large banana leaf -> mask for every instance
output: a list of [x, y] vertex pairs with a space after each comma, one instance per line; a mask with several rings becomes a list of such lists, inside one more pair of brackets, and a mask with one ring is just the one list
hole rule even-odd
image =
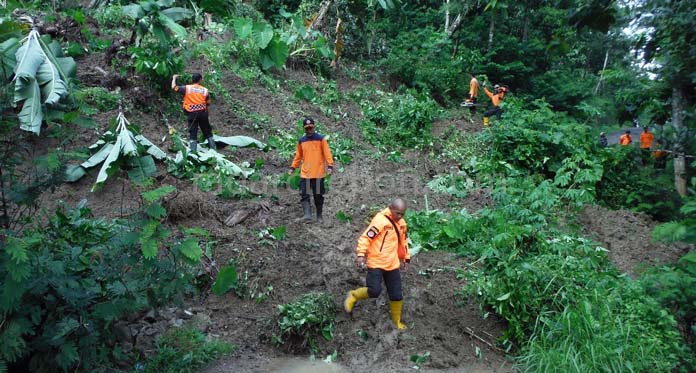
[[267, 145], [262, 142], [251, 137], [245, 136], [233, 136], [225, 137], [214, 135], [214, 141], [217, 142], [224, 143], [231, 146], [240, 147], [256, 147], [260, 149], [266, 149]]
[[19, 46], [19, 40], [15, 38], [11, 38], [0, 43], [0, 79], [4, 80], [9, 79], [12, 75], [15, 69], [16, 65], [16, 59], [15, 54]]
[[163, 160], [167, 157], [166, 153], [143, 136], [139, 134], [139, 135], [135, 136], [135, 140], [139, 143], [146, 148], [147, 153], [153, 156], [159, 160]]
[[212, 160], [216, 163], [216, 169], [221, 172], [227, 175], [236, 177], [241, 176], [246, 178], [253, 174], [254, 170], [247, 168], [243, 168], [225, 158], [225, 156], [213, 150], [202, 149], [196, 154], [191, 154], [192, 157], [197, 157], [199, 161], [206, 163]]
[[22, 109], [19, 115], [21, 129], [39, 134], [43, 117], [43, 104], [56, 105], [61, 99], [69, 94], [67, 79], [75, 74], [75, 62], [70, 58], [59, 58], [55, 55], [61, 56], [60, 47], [57, 43], [51, 43], [47, 45], [40, 39], [37, 31], [32, 30], [15, 53], [16, 64], [15, 69], [15, 91], [14, 100], [15, 104], [22, 103]]

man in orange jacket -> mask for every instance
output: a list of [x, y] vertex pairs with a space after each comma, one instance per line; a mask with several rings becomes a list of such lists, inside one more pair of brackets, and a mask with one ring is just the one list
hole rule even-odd
[[619, 140], [619, 144], [623, 146], [627, 146], [631, 144], [632, 142], [631, 133], [628, 129], [624, 134], [620, 136]]
[[197, 151], [198, 137], [197, 139], [199, 125], [208, 143], [210, 149], [216, 149], [216, 145], [212, 134], [212, 130], [208, 116], [208, 109], [211, 103], [208, 89], [201, 85], [202, 76], [199, 72], [192, 75], [192, 84], [181, 86], [177, 85], [176, 81], [179, 75], [173, 75], [171, 83], [172, 89], [183, 96], [183, 108], [186, 113], [190, 138], [190, 146], [192, 153]]
[[392, 321], [397, 329], [406, 329], [406, 325], [401, 322], [403, 303], [401, 276], [400, 268], [407, 271], [410, 260], [407, 238], [407, 225], [403, 218], [406, 210], [406, 203], [401, 199], [395, 199], [389, 207], [376, 214], [368, 227], [359, 238], [357, 249], [357, 264], [359, 269], [367, 268], [366, 286], [350, 291], [344, 303], [345, 312], [351, 313], [356, 303], [360, 300], [378, 297], [382, 290], [382, 282], [385, 282], [390, 301], [390, 313]]
[[484, 126], [486, 128], [489, 124], [489, 116], [495, 115], [498, 120], [500, 120], [502, 115], [502, 110], [499, 105], [504, 98], [507, 88], [503, 86], [495, 85], [494, 87], [494, 91], [492, 92], [488, 90], [484, 81], [484, 91], [486, 95], [490, 98], [494, 107], [483, 114]]
[[650, 153], [654, 136], [655, 135], [650, 132], [648, 127], [644, 127], [642, 132], [639, 138], [640, 143], [642, 166], [646, 166], [650, 159], [651, 154]]
[[318, 223], [323, 223], [323, 209], [325, 188], [324, 177], [332, 174], [334, 163], [330, 149], [326, 138], [322, 135], [315, 132], [315, 121], [311, 118], [307, 117], [303, 119], [303, 124], [305, 135], [299, 141], [296, 147], [296, 153], [289, 170], [288, 174], [292, 174], [302, 163], [300, 185], [301, 203], [303, 207], [303, 220], [307, 222], [312, 220], [310, 202], [310, 197], [307, 189], [309, 185], [313, 195], [316, 209], [316, 219]]
[[461, 105], [465, 107], [469, 107], [472, 114], [474, 114], [476, 110], [477, 98], [480, 86], [478, 81], [473, 71], [470, 75], [470, 89], [466, 99]]

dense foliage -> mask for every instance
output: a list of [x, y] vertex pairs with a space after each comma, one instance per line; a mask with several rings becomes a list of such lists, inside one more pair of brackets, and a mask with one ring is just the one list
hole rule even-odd
[[167, 213], [158, 201], [174, 188], [164, 188], [144, 193], [143, 210], [128, 220], [106, 221], [92, 216], [84, 205], [71, 210], [57, 209], [47, 222], [19, 233], [6, 236], [0, 260], [3, 276], [0, 307], [4, 321], [0, 336], [3, 341], [0, 351], [0, 360], [35, 371], [71, 370], [77, 367], [88, 370], [129, 358], [115, 343], [113, 324], [122, 317], [175, 300], [181, 301], [185, 295], [193, 291], [192, 280], [195, 273], [191, 267], [199, 262], [202, 253], [196, 238], [177, 237], [160, 222]]

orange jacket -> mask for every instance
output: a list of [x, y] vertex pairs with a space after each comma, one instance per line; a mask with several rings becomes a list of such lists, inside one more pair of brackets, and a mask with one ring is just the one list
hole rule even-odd
[[207, 110], [210, 101], [208, 89], [198, 84], [191, 84], [193, 85], [179, 86], [175, 86], [174, 90], [178, 92], [183, 88], [185, 89], [183, 103], [182, 105], [185, 111], [190, 112], [195, 112], [205, 110]]
[[322, 178], [325, 176], [325, 168], [327, 164], [329, 168], [333, 168], [334, 163], [328, 143], [324, 136], [315, 132], [310, 136], [303, 136], [299, 141], [296, 147], [296, 153], [291, 165], [291, 169], [297, 169], [302, 162], [301, 174], [301, 178], [307, 179]]
[[626, 146], [632, 143], [632, 140], [630, 134], [624, 134], [620, 136], [619, 140], [619, 144], [625, 146]]
[[476, 78], [472, 78], [470, 82], [470, 89], [469, 93], [471, 98], [475, 98], [478, 96], [479, 88], [479, 83], [477, 79]]
[[[393, 218], [388, 207], [374, 216], [369, 226], [358, 239], [357, 252], [358, 257], [367, 256], [367, 267], [373, 269], [381, 269], [389, 271], [400, 268], [400, 261], [398, 255], [398, 251], [399, 239], [389, 218]], [[403, 218], [395, 222], [399, 230], [398, 234], [400, 235], [402, 244], [405, 250], [405, 260], [410, 260], [410, 254], [408, 249], [407, 234], [407, 224]]]
[[642, 132], [639, 139], [640, 141], [640, 148], [643, 149], [650, 149], [655, 135], [649, 132]]
[[498, 107], [500, 103], [503, 99], [504, 97], [504, 93], [502, 92], [495, 94], [487, 89], [488, 88], [484, 86], [484, 91], [489, 98], [490, 98], [492, 102], [495, 107]]

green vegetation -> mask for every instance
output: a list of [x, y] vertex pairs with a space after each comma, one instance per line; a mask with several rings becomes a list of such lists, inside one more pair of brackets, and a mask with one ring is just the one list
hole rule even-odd
[[77, 367], [89, 370], [130, 358], [120, 349], [113, 346], [114, 336], [112, 324], [124, 316], [176, 300], [181, 301], [185, 295], [192, 293], [193, 266], [200, 262], [201, 252], [197, 239], [174, 236], [160, 221], [167, 213], [158, 201], [175, 190], [171, 187], [143, 193], [145, 203], [140, 211], [128, 220], [107, 221], [91, 217], [90, 211], [82, 205], [72, 210], [59, 209], [44, 223], [15, 234], [6, 235], [3, 250], [0, 254], [0, 266], [3, 274], [0, 309], [4, 322], [0, 337], [4, 341], [0, 350], [0, 359], [10, 363], [26, 359], [27, 366], [36, 371], [60, 369], [71, 370]]
[[274, 336], [274, 342], [285, 346], [285, 349], [301, 351], [308, 349], [315, 353], [319, 352], [315, 337], [321, 335], [325, 340], [333, 340], [334, 323], [336, 312], [335, 306], [329, 294], [325, 293], [310, 293], [302, 296], [294, 302], [278, 306], [279, 315], [277, 323], [280, 329], [280, 333]]
[[191, 372], [203, 367], [207, 364], [223, 356], [232, 353], [235, 347], [227, 343], [214, 340], [209, 341], [203, 333], [196, 329], [191, 327], [181, 327], [172, 329], [162, 336], [158, 338], [155, 343], [156, 353], [154, 357], [148, 360], [144, 367], [144, 372]]

